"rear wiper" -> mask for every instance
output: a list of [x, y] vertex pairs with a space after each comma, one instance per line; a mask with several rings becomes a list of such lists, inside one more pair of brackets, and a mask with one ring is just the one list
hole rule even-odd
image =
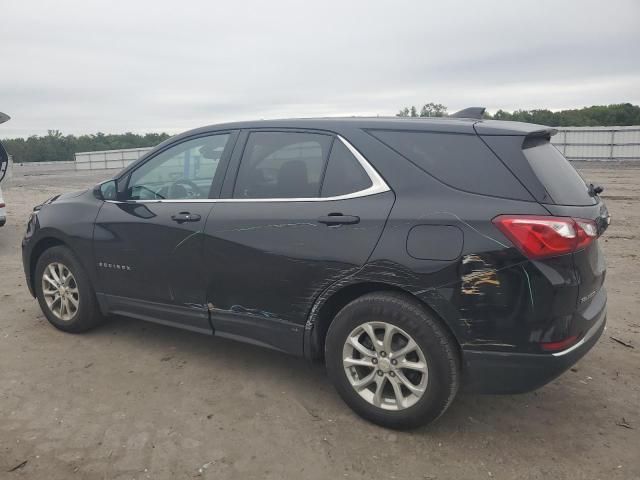
[[590, 183], [588, 186], [588, 190], [590, 195], [592, 196], [596, 196], [600, 194], [605, 190], [602, 186], [593, 184], [594, 183]]

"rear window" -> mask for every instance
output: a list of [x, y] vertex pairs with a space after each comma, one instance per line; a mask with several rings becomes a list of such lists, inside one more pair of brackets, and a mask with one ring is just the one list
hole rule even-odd
[[388, 131], [376, 130], [369, 133], [429, 174], [451, 187], [473, 193], [508, 198], [532, 200], [530, 195], [513, 175], [477, 135], [451, 134], [409, 131]]
[[596, 198], [590, 195], [586, 183], [561, 152], [546, 139], [542, 139], [524, 143], [523, 152], [532, 169], [555, 203], [561, 205], [591, 205], [597, 203]]

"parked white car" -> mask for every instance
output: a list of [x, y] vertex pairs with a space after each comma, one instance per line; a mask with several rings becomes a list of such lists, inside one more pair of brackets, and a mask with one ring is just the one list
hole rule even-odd
[[6, 222], [6, 216], [5, 205], [2, 193], [2, 190], [0, 186], [0, 227], [3, 226]]

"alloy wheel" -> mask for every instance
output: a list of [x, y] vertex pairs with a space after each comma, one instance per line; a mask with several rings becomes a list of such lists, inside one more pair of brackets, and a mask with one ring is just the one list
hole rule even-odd
[[74, 317], [78, 310], [80, 300], [78, 287], [75, 278], [67, 266], [59, 262], [52, 262], [44, 270], [42, 277], [42, 290], [44, 299], [47, 306], [54, 316], [63, 321], [69, 321]]
[[424, 353], [410, 335], [400, 328], [389, 323], [380, 321], [373, 321], [359, 325], [348, 335], [343, 348], [343, 366], [347, 377], [351, 385], [358, 394], [370, 404], [386, 410], [402, 410], [413, 406], [425, 393], [428, 381], [428, 367]]

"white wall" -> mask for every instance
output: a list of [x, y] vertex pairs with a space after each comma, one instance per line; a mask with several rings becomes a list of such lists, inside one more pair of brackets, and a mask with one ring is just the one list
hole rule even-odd
[[146, 148], [127, 149], [104, 151], [88, 152], [80, 152], [75, 154], [75, 170], [82, 170], [115, 169], [121, 169], [128, 165], [139, 158], [151, 149], [151, 147]]

